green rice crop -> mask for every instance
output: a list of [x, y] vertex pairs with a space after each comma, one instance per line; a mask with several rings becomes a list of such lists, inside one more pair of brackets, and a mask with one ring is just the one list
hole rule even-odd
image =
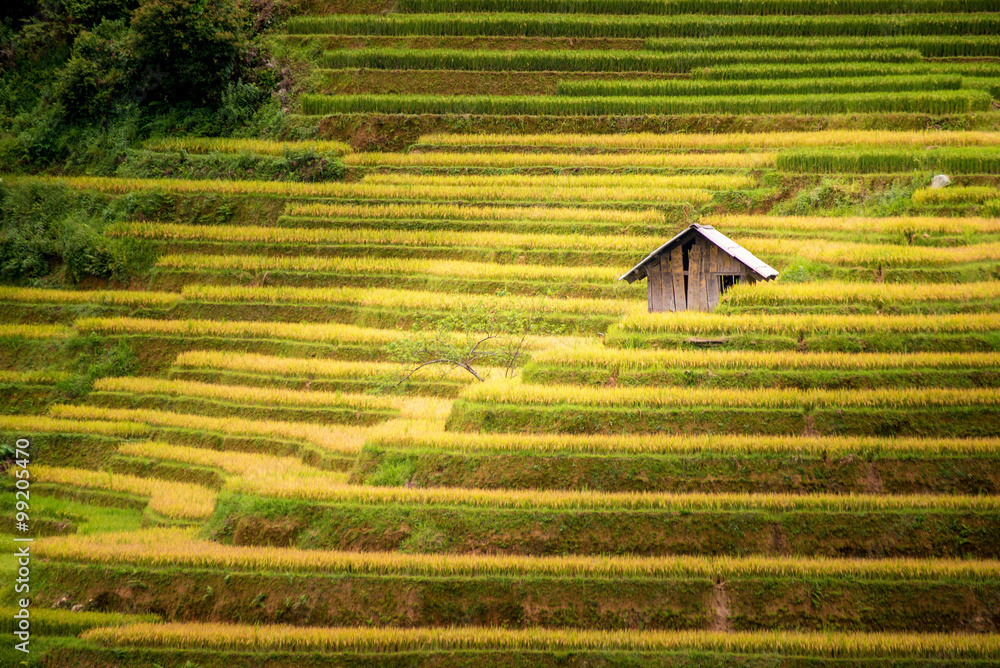
[[911, 49], [825, 51], [816, 49], [801, 51], [698, 51], [661, 53], [637, 51], [574, 50], [568, 51], [542, 50], [537, 51], [521, 50], [413, 49], [345, 49], [325, 52], [321, 61], [324, 67], [342, 69], [347, 68], [445, 70], [499, 71], [666, 72], [683, 73], [697, 67], [734, 63], [795, 63], [862, 61], [887, 62], [917, 62], [921, 56], [919, 51]]
[[397, 10], [406, 13], [451, 13], [512, 11], [527, 13], [544, 13], [636, 15], [749, 15], [759, 16], [776, 15], [822, 15], [827, 14], [846, 15], [957, 12], [987, 12], [996, 10], [995, 4], [989, 0], [910, 0], [902, 5], [894, 0], [841, 0], [834, 2], [826, 0], [564, 0], [556, 4], [548, 0], [399, 0]]
[[1000, 149], [970, 148], [946, 148], [926, 150], [874, 149], [817, 149], [786, 151], [778, 155], [776, 163], [777, 168], [785, 171], [810, 173], [884, 173], [914, 171], [936, 171], [950, 173], [990, 174], [1000, 172]]
[[400, 114], [549, 115], [580, 116], [605, 115], [654, 115], [722, 113], [727, 114], [762, 114], [785, 113], [820, 114], [884, 112], [902, 112], [944, 114], [989, 110], [991, 102], [990, 94], [985, 91], [958, 90], [932, 92], [860, 93], [839, 95], [761, 96], [645, 97], [480, 96], [414, 95], [303, 95], [301, 99], [303, 113], [309, 115], [369, 113]]
[[699, 50], [720, 51], [775, 51], [782, 50], [797, 51], [813, 49], [824, 50], [849, 50], [918, 49], [926, 58], [959, 57], [1000, 57], [1000, 38], [994, 35], [968, 36], [955, 34], [943, 35], [924, 35], [888, 34], [879, 36], [833, 35], [820, 38], [793, 36], [778, 37], [754, 35], [737, 35], [717, 37], [653, 39], [647, 41], [647, 48], [654, 51], [666, 52]]
[[906, 76], [813, 79], [701, 80], [679, 79], [639, 80], [583, 80], [559, 81], [557, 94], [578, 97], [626, 96], [643, 97], [682, 96], [701, 96], [802, 95], [856, 93], [877, 90], [889, 92], [928, 90], [956, 90], [962, 87], [962, 78], [954, 75]]
[[290, 18], [288, 30], [293, 34], [327, 34], [400, 36], [423, 35], [431, 36], [592, 37], [627, 38], [729, 36], [792, 36], [796, 37], [914, 35], [1000, 35], [1000, 17], [993, 10], [981, 13], [943, 13], [900, 15], [894, 11], [886, 15], [873, 14], [826, 16], [708, 16], [704, 15], [664, 16], [621, 16], [496, 13], [428, 14], [421, 15], [387, 14], [329, 15]]
[[710, 150], [764, 150], [768, 149], [841, 146], [875, 146], [925, 148], [931, 146], [1000, 146], [1000, 132], [958, 131], [822, 130], [824, 131], [698, 134], [673, 133], [561, 134], [434, 134], [422, 136], [418, 145], [424, 147], [437, 147], [453, 149], [504, 149], [525, 148], [566, 151], [571, 150], [631, 151]]
[[746, 64], [720, 65], [692, 70], [692, 76], [696, 79], [733, 80], [747, 80], [849, 77], [853, 78], [872, 77], [935, 75], [952, 75], [989, 77], [1000, 76], [1000, 63], [986, 62], [935, 62], [903, 63], [868, 62], [823, 62], [800, 64]]

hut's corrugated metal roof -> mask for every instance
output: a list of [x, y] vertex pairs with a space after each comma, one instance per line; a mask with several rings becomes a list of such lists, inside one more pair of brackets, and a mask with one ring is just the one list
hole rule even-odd
[[759, 275], [762, 279], [767, 280], [777, 277], [778, 272], [744, 248], [713, 227], [695, 223], [681, 232], [657, 249], [652, 252], [638, 264], [621, 276], [618, 280], [625, 280], [630, 283], [640, 279], [645, 275], [645, 270], [641, 271], [646, 263], [668, 250], [691, 231], [696, 232]]

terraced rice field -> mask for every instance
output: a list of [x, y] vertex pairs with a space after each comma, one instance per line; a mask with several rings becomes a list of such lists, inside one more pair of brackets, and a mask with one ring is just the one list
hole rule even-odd
[[[0, 286], [2, 443], [30, 440], [33, 615], [47, 666], [531, 665], [536, 666], [986, 666], [1000, 663], [1000, 14], [990, 0], [732, 2], [728, 0], [401, 0], [356, 12], [294, 17], [275, 44], [310, 73], [295, 108], [297, 123], [319, 129], [310, 140], [168, 138], [143, 147], [158, 156], [240, 153], [273, 160], [307, 150], [343, 161], [345, 179], [323, 182], [5, 175], [4, 186], [133, 206], [108, 236], [132, 240], [153, 257], [148, 274], [126, 286]], [[729, 288], [714, 312], [647, 313], [646, 286], [616, 280], [643, 257], [693, 222], [714, 226], [780, 272], [778, 281]], [[413, 350], [494, 351], [515, 346], [516, 355], [478, 357], [468, 369], [420, 364]], [[103, 373], [101, 363], [128, 359], [125, 375]], [[937, 172], [949, 173], [953, 186], [930, 189]]]

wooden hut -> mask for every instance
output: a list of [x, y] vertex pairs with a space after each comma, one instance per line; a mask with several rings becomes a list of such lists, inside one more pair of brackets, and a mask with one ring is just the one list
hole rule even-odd
[[711, 226], [693, 224], [653, 252], [619, 279], [631, 283], [647, 276], [648, 308], [650, 312], [662, 312], [687, 310], [708, 311], [718, 305], [722, 293], [736, 283], [754, 283], [759, 280], [771, 280], [777, 276], [778, 272]]

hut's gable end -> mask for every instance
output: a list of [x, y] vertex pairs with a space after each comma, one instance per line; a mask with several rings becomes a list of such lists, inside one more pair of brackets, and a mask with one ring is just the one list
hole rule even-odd
[[648, 256], [620, 279], [631, 282], [647, 278], [648, 309], [651, 313], [684, 310], [710, 311], [717, 306], [723, 293], [735, 284], [768, 280], [776, 276], [777, 272], [724, 235], [709, 226], [693, 225]]

